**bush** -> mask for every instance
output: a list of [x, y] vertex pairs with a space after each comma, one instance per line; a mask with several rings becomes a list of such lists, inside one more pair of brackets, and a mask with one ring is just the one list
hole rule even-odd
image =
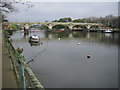
[[13, 30], [17, 30], [18, 29], [16, 25], [9, 25], [9, 30], [11, 28]]

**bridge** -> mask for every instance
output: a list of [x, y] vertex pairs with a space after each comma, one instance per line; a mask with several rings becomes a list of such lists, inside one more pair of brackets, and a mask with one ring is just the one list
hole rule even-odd
[[61, 25], [68, 29], [72, 29], [70, 30], [75, 29], [86, 29], [97, 28], [101, 29], [104, 25], [103, 24], [95, 23], [80, 23], [66, 22], [26, 22], [28, 23], [22, 22], [11, 22], [11, 24], [19, 24], [23, 26], [26, 24], [29, 24], [27, 25], [32, 26], [36, 24], [41, 26], [45, 26], [49, 29], [54, 29], [52, 28], [58, 25]]

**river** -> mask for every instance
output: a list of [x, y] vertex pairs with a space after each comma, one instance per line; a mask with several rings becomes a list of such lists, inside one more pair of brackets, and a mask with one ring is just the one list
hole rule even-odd
[[[30, 32], [32, 33], [26, 34], [22, 31], [20, 31], [14, 32], [12, 36], [11, 35], [12, 42], [15, 48], [19, 47], [20, 46], [24, 48], [23, 54], [24, 54], [26, 58], [26, 62], [27, 62], [37, 55], [38, 55], [34, 60], [34, 61], [28, 64], [40, 81], [43, 86], [43, 87], [48, 88], [117, 88], [118, 86], [118, 34], [116, 33], [106, 33], [86, 32], [76, 32], [78, 31], [70, 32], [48, 32], [44, 30], [34, 30]], [[35, 34], [39, 36], [40, 36], [40, 43], [37, 44], [33, 43], [29, 43], [28, 40], [30, 34]], [[89, 54], [91, 57], [89, 58], [85, 57]]]

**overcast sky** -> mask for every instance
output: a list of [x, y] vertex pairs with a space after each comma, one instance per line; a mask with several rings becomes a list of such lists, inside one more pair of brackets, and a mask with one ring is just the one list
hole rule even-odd
[[32, 6], [33, 5], [35, 6], [29, 9], [26, 8], [26, 6], [20, 5], [19, 4], [15, 5], [19, 11], [20, 12], [9, 14], [8, 16], [8, 20], [10, 21], [17, 22], [15, 21], [20, 22], [28, 22], [26, 21], [35, 22], [43, 22], [47, 20], [48, 21], [52, 21], [56, 19], [58, 19], [64, 17], [71, 17], [73, 19], [89, 17], [94, 17], [92, 16], [99, 17], [103, 17], [107, 15], [112, 14], [116, 16], [118, 15], [118, 2], [31, 2]]

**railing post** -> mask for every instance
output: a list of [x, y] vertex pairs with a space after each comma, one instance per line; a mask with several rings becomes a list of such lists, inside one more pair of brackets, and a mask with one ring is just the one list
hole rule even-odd
[[21, 63], [20, 61], [18, 62], [19, 64], [18, 68], [19, 72], [19, 77], [20, 83], [19, 81], [20, 87], [20, 88], [24, 88], [22, 89], [26, 90], [26, 86], [24, 73], [24, 68]]
[[18, 55], [18, 65], [19, 63], [18, 69], [19, 75], [19, 79], [20, 83], [19, 81], [20, 88], [23, 88], [21, 89], [26, 90], [26, 84], [24, 71], [24, 67], [21, 62], [22, 58], [21, 52], [22, 53], [23, 52], [23, 48], [22, 47], [18, 47], [17, 49]]

